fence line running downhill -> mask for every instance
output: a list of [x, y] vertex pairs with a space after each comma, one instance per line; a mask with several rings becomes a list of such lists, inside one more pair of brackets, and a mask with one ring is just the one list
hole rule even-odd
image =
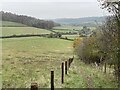
[[[38, 83], [31, 83], [31, 84], [30, 88], [3, 88], [0, 90], [43, 90], [41, 89], [50, 90], [54, 90], [55, 89], [54, 86], [55, 88], [54, 83], [54, 70], [52, 70], [50, 74], [51, 74], [51, 84], [50, 82], [51, 87], [49, 88], [39, 88]], [[74, 57], [74, 56], [71, 58], [70, 58], [64, 62], [61, 63], [61, 71], [62, 69], [61, 78], [61, 83], [62, 85], [65, 81], [64, 80], [64, 76], [68, 74], [69, 73], [67, 73], [73, 61]]]
[[[73, 61], [74, 57], [74, 56], [71, 58], [70, 58], [64, 62], [61, 63], [61, 71], [62, 69], [61, 76], [61, 84], [65, 83], [64, 82], [64, 76], [68, 74], [69, 73], [67, 73]], [[51, 86], [51, 90], [54, 90], [54, 86], [55, 88], [54, 83], [54, 71], [52, 69], [51, 74], [51, 84], [50, 82]], [[32, 83], [31, 86], [30, 90], [38, 90], [39, 88], [37, 83]]]

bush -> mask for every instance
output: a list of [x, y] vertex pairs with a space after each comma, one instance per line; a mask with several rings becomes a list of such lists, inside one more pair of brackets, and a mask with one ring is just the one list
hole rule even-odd
[[97, 47], [95, 46], [97, 46], [96, 43], [95, 37], [88, 37], [90, 38], [85, 37], [82, 39], [78, 39], [74, 40], [74, 41], [73, 47], [75, 48], [75, 52], [76, 54], [79, 58], [81, 60], [85, 63], [89, 64], [94, 63], [95, 63], [95, 62], [99, 64], [100, 62], [100, 55], [98, 53], [99, 51]]

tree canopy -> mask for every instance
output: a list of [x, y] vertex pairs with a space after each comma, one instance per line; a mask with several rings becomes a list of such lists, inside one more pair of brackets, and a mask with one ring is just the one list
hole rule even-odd
[[60, 24], [55, 23], [52, 21], [48, 21], [42, 20], [32, 17], [23, 15], [19, 15], [13, 14], [9, 12], [5, 12], [1, 11], [0, 14], [1, 16], [2, 14], [2, 20], [4, 21], [8, 21], [20, 23], [25, 24], [25, 25], [39, 28], [47, 29], [51, 29], [55, 26], [59, 26]]

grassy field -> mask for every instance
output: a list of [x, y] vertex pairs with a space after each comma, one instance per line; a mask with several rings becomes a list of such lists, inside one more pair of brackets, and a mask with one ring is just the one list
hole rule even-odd
[[[61, 25], [63, 26], [54, 27], [54, 29], [65, 29], [74, 30], [72, 29], [79, 30], [80, 30], [84, 27], [79, 26], [75, 26], [65, 25]], [[96, 28], [94, 27], [88, 27], [93, 30]]]
[[74, 30], [68, 29], [53, 29], [55, 30], [51, 30], [55, 32], [66, 33], [71, 33], [76, 32], [77, 33], [79, 32]]
[[[73, 43], [74, 42], [65, 40], [53, 38], [36, 38], [30, 37], [28, 38], [20, 38], [4, 39], [0, 39], [2, 42], [2, 80], [1, 78], [3, 86], [3, 88], [26, 88], [30, 87], [31, 83], [37, 82], [40, 88], [50, 88], [50, 71], [54, 69], [55, 77], [55, 88], [91, 88], [115, 88], [117, 85], [115, 79], [112, 74], [108, 72], [105, 74], [99, 69], [95, 67], [88, 65], [83, 64], [76, 56], [68, 72], [68, 75], [65, 75], [65, 83], [61, 85], [61, 67], [60, 67], [62, 62], [68, 60], [68, 58], [74, 56]], [[51, 33], [51, 32], [47, 30], [30, 27], [3, 27], [3, 36], [11, 35], [32, 34], [47, 34]], [[73, 29], [76, 27], [70, 27], [70, 26], [65, 28], [61, 27], [56, 27], [56, 32], [65, 32], [74, 31]], [[78, 37], [78, 35], [62, 35], [62, 37], [66, 37], [70, 39], [73, 39]], [[58, 29], [58, 28], [62, 28], [63, 29], [59, 30]], [[77, 27], [75, 28], [79, 28], [81, 27]]]
[[52, 31], [63, 33], [75, 32], [77, 31], [66, 29], [55, 29]]
[[44, 29], [40, 29], [32, 27], [2, 27], [2, 36], [16, 35], [20, 35], [31, 34], [48, 34], [52, 32]]
[[56, 84], [55, 85], [56, 87], [60, 87], [60, 75], [61, 77], [60, 70], [61, 72], [60, 68], [61, 62], [68, 59], [68, 57], [72, 57], [73, 53], [72, 52], [72, 42], [64, 40], [57, 39], [43, 38], [23, 38], [17, 39], [6, 39], [2, 40], [3, 44], [3, 87], [30, 87], [31, 82], [35, 82], [39, 83], [40, 88], [41, 87], [50, 87], [50, 71], [53, 69], [55, 72], [55, 80]]
[[66, 37], [69, 39], [75, 39], [79, 37], [79, 35], [77, 34], [75, 35], [63, 35], [61, 36], [65, 38]]
[[7, 21], [3, 21], [1, 22], [0, 20], [0, 22], [3, 28], [4, 27], [25, 27], [26, 25], [19, 23]]
[[96, 67], [90, 66], [92, 65], [87, 65], [83, 63], [79, 60], [76, 58], [72, 64], [70, 70], [69, 69], [69, 74], [65, 77], [65, 81], [66, 81], [64, 85], [63, 86], [63, 87], [68, 88], [75, 88], [73, 87], [80, 88], [88, 88], [86, 87], [93, 88], [117, 88], [117, 83], [113, 75], [113, 74], [108, 71], [107, 72], [106, 74], [101, 70]]
[[73, 29], [77, 29], [81, 30], [83, 28], [80, 26], [75, 26], [65, 25], [61, 25], [63, 26], [54, 27], [54, 29], [68, 29], [72, 30]]
[[3, 76], [2, 78], [3, 82], [3, 87], [12, 88], [12, 87], [17, 88], [26, 87], [30, 87], [30, 84], [34, 82], [36, 82], [38, 83], [40, 88], [44, 88], [46, 87], [50, 88], [50, 71], [53, 70], [54, 70], [55, 74], [55, 88], [61, 88], [59, 87], [66, 88], [85, 88], [89, 87], [96, 88], [102, 87], [100, 88], [113, 88], [117, 86], [117, 84], [112, 74], [109, 73], [105, 74], [103, 72], [96, 68], [89, 65], [86, 65], [80, 61], [76, 58], [75, 59], [71, 66], [71, 67], [68, 72], [68, 75], [65, 75], [65, 83], [63, 84], [61, 84], [61, 69], [60, 67], [62, 62], [66, 60], [68, 60], [68, 58], [73, 56], [73, 51], [72, 44], [73, 42], [65, 40], [58, 39], [42, 38], [16, 38], [12, 39], [4, 39], [2, 40], [3, 48], [3, 64], [2, 68]]

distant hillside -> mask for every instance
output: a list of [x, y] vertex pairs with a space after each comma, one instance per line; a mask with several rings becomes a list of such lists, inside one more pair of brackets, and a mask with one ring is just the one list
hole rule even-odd
[[96, 21], [98, 23], [102, 23], [105, 19], [107, 17], [87, 17], [83, 18], [66, 18], [56, 19], [52, 19], [54, 22], [62, 24], [66, 24], [79, 25], [84, 26], [84, 25], [88, 26], [91, 25], [89, 26], [94, 25], [96, 25]]
[[46, 21], [48, 20], [44, 21], [46, 20], [41, 20], [33, 17], [22, 15], [18, 15], [7, 12], [5, 12], [1, 11], [0, 14], [1, 16], [2, 14], [2, 20], [5, 21], [17, 22], [18, 23], [25, 24], [25, 25], [39, 28], [47, 29], [51, 29], [55, 26], [59, 26], [59, 24], [55, 23], [52, 21]]
[[0, 21], [1, 25], [0, 23], [0, 27], [2, 24], [2, 27], [24, 27], [28, 26], [20, 23], [19, 23], [7, 21]]

